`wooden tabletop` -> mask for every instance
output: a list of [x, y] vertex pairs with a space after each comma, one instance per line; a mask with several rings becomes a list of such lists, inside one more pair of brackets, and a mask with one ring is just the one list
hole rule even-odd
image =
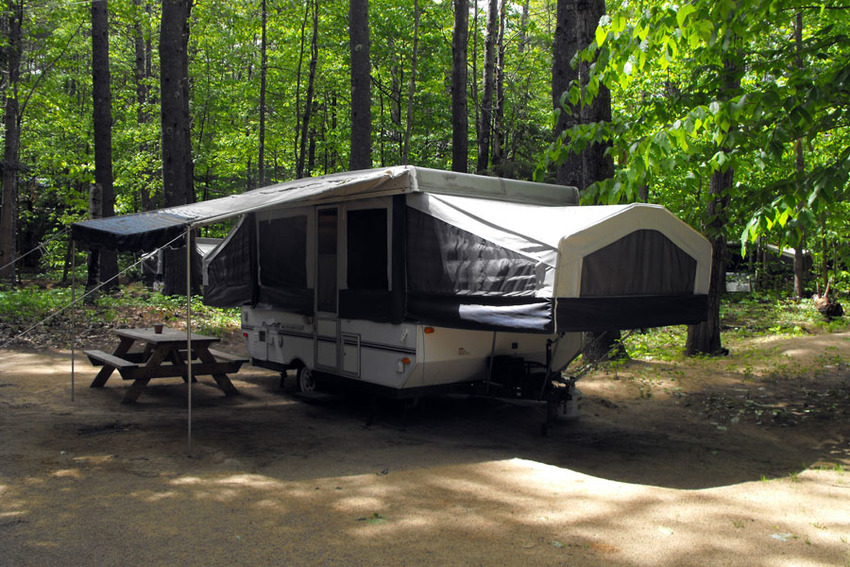
[[[115, 332], [118, 336], [151, 343], [156, 344], [160, 343], [186, 341], [187, 335], [185, 331], [176, 329], [164, 328], [161, 333], [155, 333], [154, 328], [151, 327], [147, 328], [131, 328], [117, 329]], [[191, 341], [201, 343], [211, 343], [221, 341], [216, 337], [192, 333], [191, 336]]]

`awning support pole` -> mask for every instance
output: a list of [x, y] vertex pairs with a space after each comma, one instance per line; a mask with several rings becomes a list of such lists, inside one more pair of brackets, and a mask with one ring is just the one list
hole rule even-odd
[[72, 290], [71, 313], [71, 401], [75, 402], [75, 356], [76, 332], [76, 301], [75, 297], [76, 287], [76, 242], [71, 239], [71, 260]]
[[192, 445], [192, 384], [193, 380], [192, 363], [191, 318], [191, 227], [187, 226], [185, 239], [186, 257], [186, 327], [187, 349], [187, 397], [188, 401], [187, 424], [187, 449], [191, 453]]

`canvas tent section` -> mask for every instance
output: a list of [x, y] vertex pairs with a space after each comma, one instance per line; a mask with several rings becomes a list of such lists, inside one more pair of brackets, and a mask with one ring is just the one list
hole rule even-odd
[[556, 288], [558, 329], [563, 331], [621, 329], [699, 322], [705, 320], [711, 265], [711, 244], [692, 228], [658, 205], [632, 204], [617, 206], [582, 207], [575, 213], [583, 217], [559, 244], [558, 284]]
[[497, 330], [510, 328], [533, 332], [573, 331], [635, 328], [704, 321], [712, 250], [705, 238], [660, 206], [640, 204], [618, 206], [546, 207], [456, 196], [419, 193], [407, 196], [409, 214], [408, 249], [408, 312], [415, 318], [437, 319], [448, 326]]

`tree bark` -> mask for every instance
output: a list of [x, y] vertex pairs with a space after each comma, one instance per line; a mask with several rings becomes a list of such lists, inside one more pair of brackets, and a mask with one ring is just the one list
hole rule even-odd
[[261, 58], [260, 81], [259, 106], [258, 159], [258, 187], [263, 187], [265, 184], [265, 134], [266, 104], [267, 58], [267, 0], [262, 0], [261, 5]]
[[495, 91], [495, 102], [493, 110], [492, 149], [491, 163], [501, 172], [504, 159], [503, 153], [504, 127], [504, 84], [505, 50], [506, 0], [502, 0], [499, 9], [499, 21], [496, 50], [497, 59], [494, 71]]
[[[611, 146], [610, 142], [591, 144], [582, 154], [582, 168], [584, 176], [582, 190], [586, 190], [589, 185], [611, 178], [614, 174], [614, 166], [613, 159], [608, 151]], [[610, 122], [612, 118], [611, 109], [611, 94], [608, 88], [600, 84], [597, 95], [590, 104], [582, 108], [582, 123], [586, 124], [591, 123]], [[583, 23], [580, 38], [582, 49], [594, 41], [596, 29], [600, 19], [606, 13], [605, 0], [587, 0], [587, 14], [580, 19]], [[587, 86], [589, 70], [586, 66], [581, 69], [583, 90]]]
[[[161, 113], [162, 135], [163, 185], [166, 206], [175, 206], [194, 202], [193, 168], [190, 133], [188, 57], [189, 21], [192, 5], [192, 0], [163, 0], [159, 50], [161, 75]], [[167, 249], [164, 253], [164, 293], [168, 295], [184, 295], [186, 290], [186, 278], [185, 251]], [[197, 270], [192, 270], [193, 282], [197, 281]]]
[[[308, 82], [304, 112], [300, 132], [300, 150], [298, 156], [296, 177], [301, 178], [309, 174], [309, 171], [305, 171], [305, 154], [309, 154], [308, 145], [308, 138], [310, 127], [310, 122], [312, 117], [315, 79], [318, 59], [318, 0], [312, 3], [313, 12], [312, 25], [311, 56], [309, 68]], [[312, 170], [312, 158], [309, 161]]]
[[722, 292], [725, 288], [725, 270], [726, 240], [724, 230], [726, 219], [725, 209], [729, 202], [729, 194], [733, 181], [733, 171], [730, 167], [726, 172], [718, 171], [711, 176], [709, 191], [711, 199], [706, 209], [706, 230], [708, 238], [712, 245], [712, 265], [708, 296], [708, 316], [705, 322], [688, 326], [686, 349], [687, 355], [702, 354], [716, 355], [728, 353], [722, 346], [720, 330], [720, 303]]
[[497, 0], [489, 0], [484, 59], [484, 67], [482, 85], [481, 107], [479, 117], [477, 137], [478, 147], [477, 171], [482, 172], [488, 169], [490, 162], [490, 152], [492, 125], [492, 117], [495, 74], [496, 42], [498, 31], [499, 4]]
[[[85, 288], [89, 291], [95, 289], [101, 279], [100, 275], [101, 263], [101, 255], [103, 251], [101, 248], [93, 248], [88, 252], [87, 265], [87, 276]], [[89, 187], [89, 217], [92, 219], [102, 218], [102, 195], [103, 193], [101, 185], [95, 183]], [[94, 296], [90, 296], [90, 301], [94, 301]]]
[[[97, 213], [99, 217], [114, 217], [114, 199], [112, 160], [112, 121], [111, 78], [109, 66], [109, 41], [108, 0], [93, 0], [91, 4], [92, 32], [92, 77], [95, 183], [98, 187], [100, 209]], [[99, 272], [94, 280], [104, 283], [104, 289], [116, 288], [118, 271], [116, 251], [104, 249], [99, 254]], [[90, 273], [89, 280], [93, 279]]]
[[413, 113], [414, 101], [416, 90], [416, 79], [418, 52], [419, 26], [420, 20], [420, 9], [418, 0], [414, 0], [414, 26], [413, 47], [411, 67], [411, 74], [409, 84], [407, 106], [405, 130], [403, 144], [402, 164], [409, 164], [409, 148], [413, 122]]
[[452, 40], [452, 73], [451, 84], [452, 106], [452, 171], [466, 173], [468, 169], [468, 151], [469, 121], [467, 94], [467, 83], [468, 79], [467, 70], [468, 59], [467, 55], [469, 28], [468, 22], [469, 16], [469, 0], [453, 0], [454, 8], [454, 24]]
[[[804, 252], [806, 239], [805, 227], [799, 225], [800, 235], [794, 249], [794, 294], [797, 299], [801, 299], [805, 294], [806, 276]], [[805, 163], [802, 139], [797, 139], [795, 146], [795, 155], [796, 159], [798, 212], [802, 209], [804, 200], [804, 189], [801, 183], [805, 173]], [[801, 11], [797, 11], [795, 21], [795, 33], [796, 65], [798, 69], [803, 69], [802, 46], [803, 16]]]
[[22, 50], [21, 36], [23, 13], [23, 0], [9, 0], [7, 6], [7, 16], [6, 29], [8, 42], [5, 48], [8, 76], [7, 80], [4, 122], [4, 156], [2, 171], [2, 193], [0, 193], [0, 282], [5, 281], [15, 284], [16, 233], [18, 188], [17, 183], [17, 175], [20, 167], [19, 158], [21, 131], [19, 117], [18, 88]]
[[349, 30], [351, 65], [351, 131], [349, 169], [354, 170], [372, 168], [371, 128], [371, 73], [368, 11], [369, 7], [368, 0], [351, 0], [349, 7]]
[[[570, 103], [569, 94], [570, 85], [579, 79], [579, 70], [570, 66], [571, 59], [580, 48], [580, 40], [576, 23], [580, 16], [577, 6], [576, 0], [557, 0], [556, 11], [556, 24], [553, 45], [552, 82], [552, 93], [554, 110], [558, 114], [554, 134], [556, 138], [563, 135], [568, 130], [579, 123], [581, 114], [579, 107]], [[573, 186], [583, 190], [584, 185], [581, 156], [571, 153], [556, 166], [556, 180], [558, 184]]]
[[295, 75], [295, 134], [293, 138], [293, 152], [294, 157], [296, 178], [299, 178], [299, 171], [298, 164], [301, 160], [300, 155], [301, 127], [302, 123], [301, 106], [301, 94], [302, 72], [303, 61], [305, 52], [306, 36], [306, 30], [310, 9], [310, 2], [304, 4], [304, 13], [301, 24], [300, 37], [300, 46]]
[[[720, 299], [725, 287], [726, 226], [728, 222], [727, 208], [730, 200], [730, 193], [734, 179], [734, 170], [730, 166], [728, 169], [715, 171], [711, 177], [709, 187], [710, 200], [706, 208], [705, 217], [705, 233], [712, 246], [712, 265], [708, 295], [708, 307], [707, 320], [702, 323], [688, 326], [688, 334], [686, 342], [686, 351], [688, 355], [700, 354], [717, 355], [728, 354], [728, 350], [722, 346], [720, 328]], [[721, 73], [718, 100], [727, 100], [735, 96], [740, 87], [741, 76], [743, 68], [743, 57], [740, 52], [731, 50], [726, 55]]]
[[[133, 27], [134, 41], [134, 73], [137, 108], [137, 123], [144, 131], [144, 126], [150, 122], [151, 118], [150, 112], [151, 94], [148, 82], [152, 75], [152, 43], [150, 37], [141, 24], [142, 16], [142, 0], [134, 0], [134, 5], [136, 9], [136, 20]], [[157, 188], [152, 196], [150, 190], [150, 185], [157, 187], [159, 183], [153, 184], [154, 173], [150, 171], [145, 171], [139, 192], [141, 211], [147, 211], [156, 209], [161, 198], [160, 192]], [[151, 144], [144, 140], [139, 143], [138, 149], [141, 154], [145, 155], [152, 151]], [[145, 15], [149, 16], [151, 8], [149, 3], [145, 1], [144, 8]]]

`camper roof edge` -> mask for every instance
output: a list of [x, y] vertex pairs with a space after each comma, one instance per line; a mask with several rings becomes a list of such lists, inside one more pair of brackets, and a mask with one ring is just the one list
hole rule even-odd
[[546, 206], [556, 206], [579, 205], [579, 190], [574, 187], [503, 178], [416, 167], [411, 169], [411, 173], [416, 179], [414, 191], [430, 193], [466, 196]]

